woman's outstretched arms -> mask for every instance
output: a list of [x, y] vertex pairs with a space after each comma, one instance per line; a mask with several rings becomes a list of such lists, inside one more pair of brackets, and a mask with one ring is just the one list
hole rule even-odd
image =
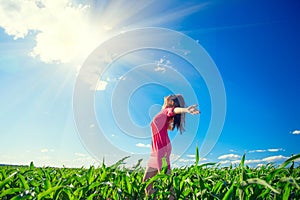
[[174, 113], [177, 114], [185, 113], [189, 113], [193, 115], [198, 114], [200, 114], [200, 111], [195, 107], [199, 106], [195, 104], [195, 105], [190, 106], [186, 108], [184, 108], [178, 107], [174, 108]]

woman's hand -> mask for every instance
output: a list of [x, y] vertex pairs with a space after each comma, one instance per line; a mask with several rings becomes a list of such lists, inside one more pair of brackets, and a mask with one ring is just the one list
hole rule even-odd
[[199, 106], [196, 104], [194, 105], [190, 105], [192, 106], [187, 107], [187, 112], [193, 115], [202, 113], [195, 107]]
[[178, 107], [174, 108], [174, 112], [175, 114], [188, 113], [193, 115], [198, 114], [200, 114], [200, 111], [197, 109], [196, 108], [198, 105], [195, 104], [195, 105], [190, 106], [186, 108], [182, 108]]

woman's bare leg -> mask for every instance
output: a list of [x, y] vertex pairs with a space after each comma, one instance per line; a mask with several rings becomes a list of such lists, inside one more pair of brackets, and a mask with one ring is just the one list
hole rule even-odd
[[[154, 168], [148, 167], [147, 168], [144, 175], [143, 179], [143, 183], [144, 182], [153, 177], [158, 173], [158, 170]], [[154, 184], [150, 183], [145, 190], [147, 196], [148, 194], [149, 196], [154, 193], [153, 186], [153, 185]]]

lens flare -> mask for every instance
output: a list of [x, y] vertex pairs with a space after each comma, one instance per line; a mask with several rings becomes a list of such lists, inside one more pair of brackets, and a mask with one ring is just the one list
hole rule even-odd
[[[83, 144], [94, 157], [100, 160], [105, 155], [113, 154], [122, 157], [130, 153], [134, 156], [148, 155], [150, 153], [135, 150], [130, 143], [137, 144], [141, 147], [148, 147], [151, 140], [151, 135], [149, 127], [150, 119], [142, 125], [136, 122], [139, 115], [148, 116], [150, 107], [159, 105], [158, 101], [153, 101], [152, 97], [158, 94], [159, 89], [141, 93], [146, 95], [143, 99], [149, 110], [141, 113], [135, 112], [135, 120], [131, 112], [134, 108], [131, 104], [137, 105], [144, 102], [133, 102], [133, 95], [139, 95], [140, 90], [146, 87], [159, 88], [172, 93], [181, 93], [193, 103], [198, 101], [199, 92], [196, 86], [192, 84], [191, 77], [202, 77], [209, 92], [211, 103], [211, 120], [199, 154], [203, 157], [209, 153], [216, 143], [222, 130], [226, 112], [226, 97], [223, 82], [219, 72], [213, 61], [204, 49], [195, 41], [183, 34], [172, 30], [159, 28], [143, 28], [124, 32], [104, 42], [87, 58], [80, 71], [76, 81], [73, 99], [74, 116], [78, 132]], [[172, 145], [181, 147], [173, 161], [179, 158], [193, 142], [199, 129], [199, 116], [190, 127], [188, 136], [175, 134], [172, 138]], [[184, 67], [179, 64], [174, 57], [187, 63]], [[160, 55], [160, 59], [156, 59], [155, 55]], [[117, 135], [119, 139], [111, 139]], [[97, 97], [96, 92], [102, 93]]]

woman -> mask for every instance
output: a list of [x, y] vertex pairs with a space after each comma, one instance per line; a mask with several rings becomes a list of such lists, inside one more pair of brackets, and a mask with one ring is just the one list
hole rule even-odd
[[[199, 114], [200, 112], [197, 108], [196, 110], [197, 105], [193, 105], [185, 108], [185, 103], [184, 99], [182, 95], [178, 94], [179, 95], [170, 95], [164, 98], [164, 104], [161, 111], [155, 116], [151, 123], [152, 139], [152, 145], [150, 157], [145, 174], [143, 180], [144, 181], [156, 175], [162, 168], [162, 160], [165, 156], [167, 162], [168, 168], [168, 175], [171, 169], [170, 164], [170, 157], [172, 148], [168, 134], [168, 130], [174, 130], [175, 126], [181, 133], [184, 131], [185, 121], [185, 113], [195, 114]], [[146, 188], [146, 193], [150, 196], [153, 192], [152, 184], [148, 184], [150, 185]]]

